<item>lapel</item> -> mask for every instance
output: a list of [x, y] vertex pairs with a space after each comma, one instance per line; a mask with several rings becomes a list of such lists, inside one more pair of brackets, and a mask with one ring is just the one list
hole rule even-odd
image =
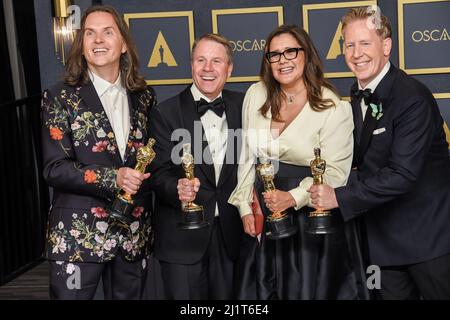
[[[360, 101], [353, 99], [353, 98], [352, 94], [351, 95], [351, 104], [353, 113], [353, 117], [355, 128], [354, 130], [355, 134], [355, 144], [359, 145], [361, 133], [362, 131], [363, 121], [361, 108]], [[356, 81], [351, 88], [351, 92], [352, 93], [356, 91], [358, 90], [358, 85]]]
[[229, 96], [227, 91], [223, 89], [222, 93], [222, 97], [226, 107], [225, 109], [226, 119], [228, 127], [227, 138], [227, 147], [226, 154], [224, 159], [217, 186], [218, 187], [222, 186], [225, 182], [232, 174], [232, 172], [235, 168], [235, 164], [237, 164], [239, 159], [238, 148], [241, 142], [239, 136], [237, 139], [234, 134], [236, 133], [238, 129], [241, 129], [241, 109], [239, 105]]
[[[111, 124], [107, 116], [100, 99], [91, 81], [85, 86], [82, 86], [80, 90], [80, 95], [87, 109], [89, 109], [92, 113], [96, 113], [100, 114], [103, 113], [105, 120], [103, 128], [106, 133], [113, 132]], [[111, 145], [115, 146], [117, 150], [115, 154], [110, 154], [115, 162], [122, 163], [122, 162], [115, 138], [114, 136], [107, 136]]]
[[181, 114], [184, 121], [184, 126], [189, 132], [191, 139], [191, 151], [194, 157], [195, 166], [195, 170], [201, 170], [211, 184], [215, 186], [215, 172], [213, 164], [212, 157], [206, 138], [202, 138], [205, 136], [204, 131], [197, 109], [194, 99], [190, 90], [190, 86], [188, 86], [180, 95], [179, 101]]
[[[128, 99], [129, 110], [130, 124], [130, 129], [127, 142], [126, 149], [124, 155], [124, 163], [126, 163], [128, 158], [137, 151], [134, 144], [142, 141], [143, 128], [138, 125], [139, 109], [140, 104], [139, 99], [139, 93], [134, 93], [127, 91]], [[138, 129], [141, 135], [137, 136]]]
[[353, 162], [352, 167], [358, 166], [359, 156], [359, 147], [361, 134], [363, 123], [361, 105], [359, 100], [353, 98], [353, 93], [358, 89], [358, 85], [356, 81], [351, 88], [351, 103], [353, 114], [354, 125], [355, 127], [353, 133], [354, 141]]
[[[394, 82], [396, 69], [391, 62], [391, 66], [388, 72], [378, 85], [373, 94], [373, 99], [377, 102], [382, 102], [384, 112], [385, 114], [389, 106], [389, 99], [392, 86]], [[371, 116], [371, 110], [370, 105], [367, 110], [362, 129], [358, 153], [358, 163], [361, 163], [364, 155], [371, 140], [373, 135], [373, 131], [377, 124], [378, 120]]]
[[370, 107], [368, 107], [364, 120], [361, 135], [359, 140], [360, 142], [358, 148], [357, 157], [358, 155], [358, 163], [361, 163], [363, 157], [372, 138], [374, 128], [376, 127], [377, 121], [374, 117], [371, 116], [371, 111]]

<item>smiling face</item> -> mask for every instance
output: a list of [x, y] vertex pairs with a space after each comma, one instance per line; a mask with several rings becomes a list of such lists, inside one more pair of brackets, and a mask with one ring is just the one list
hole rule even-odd
[[374, 25], [368, 19], [361, 19], [350, 22], [343, 31], [344, 39], [344, 51], [346, 63], [350, 69], [355, 75], [362, 87], [365, 88], [381, 71], [389, 59], [392, 46], [392, 42], [391, 38], [382, 39], [378, 34]]
[[199, 41], [192, 55], [192, 75], [193, 81], [200, 92], [210, 99], [214, 99], [219, 95], [232, 71], [233, 65], [229, 60], [226, 49], [223, 45], [215, 41], [205, 39], [200, 41]]
[[[296, 59], [288, 60], [281, 54], [280, 61], [270, 64], [273, 77], [279, 82], [282, 87], [287, 88], [296, 86], [301, 82], [303, 82], [304, 62], [304, 52], [299, 50]], [[274, 37], [271, 41], [269, 47], [269, 52], [276, 52], [281, 53], [290, 48], [300, 48], [302, 47], [292, 35], [288, 33], [284, 33]]]
[[127, 48], [116, 23], [112, 15], [106, 12], [97, 11], [88, 15], [85, 22], [85, 29], [83, 37], [83, 54], [90, 70], [100, 76], [117, 73], [119, 72], [121, 54], [126, 52]]

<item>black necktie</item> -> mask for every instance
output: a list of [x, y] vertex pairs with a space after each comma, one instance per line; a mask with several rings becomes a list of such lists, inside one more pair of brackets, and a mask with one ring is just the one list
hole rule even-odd
[[225, 106], [223, 101], [220, 97], [209, 103], [204, 99], [202, 97], [197, 103], [197, 109], [200, 116], [200, 117], [204, 115], [206, 111], [211, 110], [216, 113], [219, 117], [222, 117], [223, 113], [225, 110]]
[[365, 103], [368, 107], [371, 102], [372, 102], [372, 98], [373, 94], [371, 90], [371, 89], [358, 90], [354, 89], [356, 90], [352, 90], [351, 94], [352, 102], [355, 98], [359, 103], [361, 100], [363, 98]]

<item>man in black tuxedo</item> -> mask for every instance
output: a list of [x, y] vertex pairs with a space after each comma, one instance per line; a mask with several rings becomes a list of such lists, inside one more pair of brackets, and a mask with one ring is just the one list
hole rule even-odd
[[[156, 194], [156, 203], [154, 224], [155, 236], [154, 256], [160, 261], [166, 296], [169, 299], [227, 299], [234, 298], [234, 287], [235, 265], [244, 233], [239, 213], [227, 200], [237, 183], [237, 164], [239, 145], [238, 136], [234, 134], [241, 129], [241, 108], [244, 94], [223, 89], [227, 79], [231, 74], [233, 68], [230, 44], [224, 37], [214, 34], [207, 34], [196, 40], [193, 46], [191, 60], [193, 84], [176, 96], [167, 100], [153, 109], [150, 122], [151, 136], [156, 139], [155, 151], [157, 155], [151, 167], [152, 176], [149, 181]], [[182, 230], [177, 226], [182, 220], [182, 204], [195, 199], [195, 203], [204, 207], [205, 220], [209, 223], [208, 227], [192, 230]], [[191, 143], [191, 151], [195, 159], [194, 180], [186, 180], [179, 157], [180, 145]]]
[[[50, 267], [50, 297], [57, 299], [93, 299], [101, 278], [106, 299], [141, 299], [146, 279], [146, 259], [149, 254], [150, 226], [150, 199], [143, 184], [150, 174], [134, 170], [137, 148], [148, 142], [147, 118], [156, 98], [152, 89], [146, 86], [145, 80], [137, 74], [137, 56], [125, 20], [111, 6], [93, 6], [86, 10], [81, 21], [81, 29], [76, 36], [68, 57], [64, 82], [44, 92], [42, 103], [43, 176], [54, 191], [49, 217], [46, 254]], [[128, 225], [110, 218], [107, 208], [120, 188], [134, 196], [137, 205], [132, 213], [134, 220]]]
[[352, 88], [352, 103], [355, 126], [354, 135], [355, 142], [354, 167], [347, 186], [334, 189], [326, 185], [310, 187], [312, 203], [317, 207], [329, 209], [339, 207], [345, 221], [361, 216], [367, 237], [367, 244], [370, 263], [381, 266], [381, 298], [386, 299], [450, 299], [450, 164], [448, 148], [443, 127], [443, 121], [434, 98], [425, 86], [392, 65], [389, 60], [392, 44], [390, 23], [384, 15], [380, 18], [369, 8], [351, 9], [343, 19], [343, 31], [346, 62], [358, 80]]

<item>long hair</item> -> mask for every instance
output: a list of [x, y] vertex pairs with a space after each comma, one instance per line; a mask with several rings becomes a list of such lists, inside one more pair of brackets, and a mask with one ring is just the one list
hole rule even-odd
[[128, 90], [133, 92], [145, 89], [146, 83], [142, 76], [138, 76], [138, 59], [136, 47], [132, 39], [127, 25], [123, 18], [117, 12], [113, 7], [105, 5], [95, 5], [86, 10], [81, 20], [81, 28], [77, 33], [68, 55], [64, 78], [65, 83], [72, 86], [85, 85], [89, 82], [88, 66], [83, 53], [83, 39], [85, 31], [85, 25], [88, 15], [95, 12], [105, 12], [111, 14], [127, 47], [127, 51], [120, 56], [120, 69], [122, 84]]
[[[264, 52], [269, 52], [271, 42], [273, 38], [282, 34], [289, 34], [293, 36], [304, 50], [304, 69], [302, 77], [307, 91], [307, 99], [312, 109], [316, 111], [322, 111], [331, 107], [335, 106], [334, 102], [330, 99], [322, 99], [322, 88], [324, 87], [329, 89], [338, 95], [336, 90], [332, 84], [324, 78], [322, 64], [316, 49], [307, 33], [299, 27], [294, 25], [282, 25], [270, 33], [266, 41]], [[260, 77], [266, 88], [267, 92], [267, 98], [260, 110], [261, 114], [265, 117], [270, 108], [272, 117], [275, 121], [281, 121], [280, 116], [280, 109], [283, 96], [286, 98], [285, 93], [281, 90], [280, 85], [273, 75], [270, 62], [264, 57], [261, 66]]]

